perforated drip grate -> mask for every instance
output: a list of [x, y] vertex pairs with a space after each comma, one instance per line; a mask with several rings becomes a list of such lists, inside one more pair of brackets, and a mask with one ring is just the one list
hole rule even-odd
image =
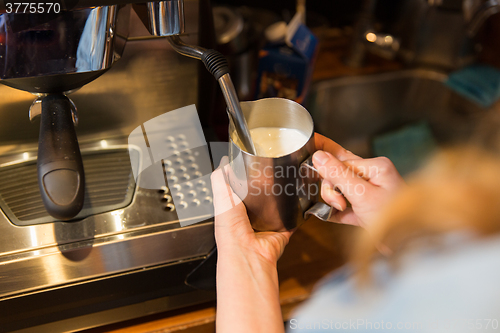
[[[86, 183], [84, 205], [82, 210], [74, 219], [81, 219], [91, 215], [98, 214], [125, 207], [132, 201], [135, 184], [128, 149], [115, 149], [89, 152], [82, 152]], [[48, 215], [44, 207], [38, 186], [36, 161], [31, 161], [0, 168], [0, 206], [12, 222], [17, 225], [30, 225], [57, 221], [52, 216]], [[132, 150], [132, 154], [140, 154]], [[133, 160], [140, 160], [133, 156]]]

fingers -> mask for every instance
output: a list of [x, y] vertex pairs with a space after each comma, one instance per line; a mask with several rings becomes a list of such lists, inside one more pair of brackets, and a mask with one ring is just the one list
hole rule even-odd
[[343, 195], [337, 191], [336, 192], [334, 186], [329, 180], [323, 180], [321, 187], [321, 196], [324, 201], [336, 209], [340, 211], [344, 211], [347, 207], [347, 203]]
[[405, 182], [392, 162], [387, 157], [376, 157], [378, 158], [366, 159], [356, 159], [343, 161], [344, 164], [352, 168], [358, 176], [367, 180], [371, 183], [382, 188], [391, 189], [399, 187]]
[[315, 146], [317, 150], [321, 150], [329, 152], [331, 154], [339, 160], [342, 161], [347, 160], [360, 159], [362, 158], [345, 149], [341, 146], [332, 140], [322, 135], [315, 133]]
[[332, 214], [329, 220], [331, 222], [356, 226], [366, 227], [365, 226], [358, 217], [355, 213], [351, 207], [347, 208], [343, 211], [339, 211], [334, 214]]
[[339, 190], [353, 205], [358, 204], [362, 204], [362, 200], [365, 195], [370, 195], [374, 190], [374, 186], [370, 183], [362, 178], [357, 176], [353, 170], [344, 164], [338, 159], [327, 152], [321, 151], [317, 151], [313, 156], [313, 162], [315, 166], [322, 178], [330, 182], [334, 188]]
[[[224, 157], [221, 161], [220, 166], [212, 173], [211, 178], [213, 194], [216, 238], [218, 238], [218, 245], [222, 245], [220, 243], [221, 239], [228, 241], [236, 235], [240, 235], [244, 234], [253, 233], [253, 230], [248, 219], [246, 209], [240, 198], [234, 193], [229, 184], [229, 181], [227, 177], [227, 169], [230, 168], [227, 157]], [[233, 234], [231, 237], [220, 236], [227, 233]]]
[[211, 177], [212, 188], [214, 197], [214, 203], [215, 215], [217, 216], [221, 214], [234, 208], [238, 204], [242, 202], [237, 195], [235, 195], [230, 186], [227, 178], [227, 174], [224, 169], [228, 166], [228, 157], [223, 157], [219, 166], [212, 174]]
[[221, 161], [220, 166], [212, 173], [211, 178], [214, 199], [215, 221], [215, 238], [220, 253], [234, 253], [234, 249], [246, 248], [255, 251], [260, 250], [254, 243], [256, 235], [265, 242], [270, 244], [272, 248], [276, 243], [275, 253], [269, 252], [264, 252], [264, 256], [268, 256], [272, 262], [275, 262], [285, 247], [293, 231], [288, 231], [281, 233], [269, 232], [255, 233], [249, 220], [246, 209], [243, 203], [237, 195], [233, 191], [229, 184], [228, 174], [232, 171], [228, 161], [228, 157], [224, 157]]

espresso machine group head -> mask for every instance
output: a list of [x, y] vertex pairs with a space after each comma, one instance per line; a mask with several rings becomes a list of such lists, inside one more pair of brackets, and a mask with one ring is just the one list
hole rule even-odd
[[60, 6], [48, 8], [37, 7], [33, 13], [29, 7], [17, 7], [5, 1], [5, 7], [0, 9], [0, 83], [32, 93], [37, 96], [30, 109], [30, 119], [41, 114], [37, 161], [38, 183], [45, 208], [50, 215], [63, 221], [69, 221], [79, 213], [84, 203], [85, 174], [75, 129], [78, 119], [76, 106], [67, 95], [105, 73], [121, 55], [124, 49], [127, 32], [127, 20], [120, 21], [120, 11], [129, 7], [123, 6], [130, 3], [153, 36], [166, 36], [168, 41], [178, 53], [201, 60], [218, 81], [222, 89], [228, 108], [228, 112], [249, 152], [254, 152], [253, 147], [228, 70], [227, 62], [220, 53], [183, 43], [179, 36], [184, 30], [183, 0], [171, 0], [154, 2], [109, 0], [105, 1], [92, 1], [60, 1]]

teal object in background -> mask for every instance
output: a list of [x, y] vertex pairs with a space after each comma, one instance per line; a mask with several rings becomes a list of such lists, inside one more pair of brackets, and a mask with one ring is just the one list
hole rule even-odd
[[494, 104], [500, 97], [500, 70], [490, 66], [475, 64], [462, 69], [450, 74], [448, 79], [445, 83], [447, 86], [461, 95], [469, 99], [483, 107], [487, 108]]
[[373, 151], [375, 156], [384, 156], [389, 158], [394, 164], [401, 175], [405, 176], [418, 169], [426, 161], [436, 148], [437, 144], [433, 136], [429, 125], [425, 122], [419, 122], [419, 123], [408, 125], [396, 130], [384, 133], [375, 137], [372, 142]]

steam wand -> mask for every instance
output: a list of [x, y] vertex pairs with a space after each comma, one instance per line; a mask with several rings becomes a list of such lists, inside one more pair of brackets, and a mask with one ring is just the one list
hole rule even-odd
[[218, 81], [225, 99], [230, 117], [236, 129], [237, 133], [247, 152], [256, 155], [256, 151], [245, 119], [232, 81], [229, 72], [229, 67], [226, 59], [221, 53], [215, 50], [207, 49], [197, 46], [189, 45], [183, 42], [178, 35], [175, 35], [166, 37], [175, 51], [185, 56], [191, 57], [202, 61], [207, 69], [215, 78]]

